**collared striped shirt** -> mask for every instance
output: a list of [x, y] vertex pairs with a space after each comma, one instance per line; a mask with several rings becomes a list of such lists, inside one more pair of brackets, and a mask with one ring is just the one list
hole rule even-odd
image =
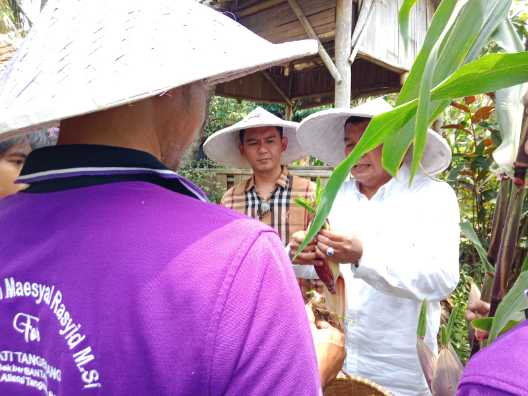
[[315, 184], [309, 180], [290, 174], [287, 168], [283, 167], [281, 174], [276, 182], [276, 188], [267, 201], [263, 199], [257, 194], [254, 176], [230, 188], [224, 195], [221, 201], [222, 205], [241, 213], [259, 220], [275, 229], [285, 245], [288, 244], [290, 236], [297, 231], [306, 229], [310, 220], [309, 212], [295, 203], [295, 197], [302, 197], [309, 200], [313, 200], [315, 196]]

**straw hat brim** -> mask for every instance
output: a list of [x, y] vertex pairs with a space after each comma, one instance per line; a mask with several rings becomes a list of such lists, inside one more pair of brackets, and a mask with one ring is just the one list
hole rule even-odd
[[278, 126], [283, 128], [283, 136], [288, 138], [288, 144], [286, 150], [282, 153], [281, 160], [282, 164], [287, 165], [294, 161], [306, 156], [306, 155], [297, 139], [297, 131], [298, 123], [286, 121], [276, 122], [259, 122], [243, 123], [244, 119], [242, 121], [221, 130], [215, 133], [208, 138], [204, 144], [204, 152], [209, 158], [227, 167], [242, 168], [250, 168], [250, 165], [246, 159], [240, 152], [239, 148], [240, 144], [239, 134], [240, 130], [247, 129], [270, 126]]
[[[305, 151], [332, 166], [335, 166], [345, 159], [344, 128], [346, 120], [352, 116], [370, 119], [374, 116], [368, 112], [356, 111], [353, 109], [328, 109], [311, 115], [302, 121], [297, 132], [298, 139]], [[421, 163], [422, 169], [425, 174], [432, 175], [438, 174], [447, 168], [451, 161], [451, 150], [444, 138], [432, 130], [428, 130], [425, 151]]]
[[213, 84], [237, 78], [272, 66], [317, 53], [317, 44], [313, 39], [274, 45], [224, 15], [192, 0], [146, 2], [138, 0], [111, 2], [100, 0], [72, 2], [50, 0], [36, 24], [0, 77], [0, 137], [5, 138], [34, 129], [56, 125], [58, 121], [138, 101], [193, 82], [202, 81]]

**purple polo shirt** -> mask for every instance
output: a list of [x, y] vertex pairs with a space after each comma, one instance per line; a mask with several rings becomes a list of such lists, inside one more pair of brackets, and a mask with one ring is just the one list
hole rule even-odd
[[312, 340], [303, 304], [291, 266], [277, 235], [269, 228], [224, 208], [203, 202], [197, 189], [144, 153], [117, 148], [90, 146], [66, 146], [38, 150], [31, 154], [21, 180], [31, 184], [29, 190], [0, 201], [0, 390], [2, 395], [320, 395], [319, 377]]
[[498, 339], [488, 347], [482, 350], [471, 358], [464, 370], [458, 389], [457, 396], [524, 396], [528, 394], [528, 321], [524, 321]]

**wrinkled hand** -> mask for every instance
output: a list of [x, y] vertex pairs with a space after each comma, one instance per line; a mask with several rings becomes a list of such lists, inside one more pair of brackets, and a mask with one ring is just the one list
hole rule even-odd
[[[475, 299], [471, 299], [468, 303], [468, 307], [465, 314], [466, 320], [471, 321], [488, 315], [490, 310], [490, 304], [480, 299], [481, 298]], [[489, 334], [487, 332], [479, 329], [475, 329], [475, 338], [481, 341], [485, 340]]]
[[313, 340], [315, 346], [322, 388], [329, 384], [337, 375], [341, 369], [345, 358], [344, 334], [336, 328], [332, 327], [329, 323], [322, 321], [315, 322], [311, 308], [307, 307], [307, 312], [309, 317]]
[[294, 264], [317, 265], [323, 265], [325, 260], [318, 257], [316, 251], [316, 244], [315, 240], [311, 241], [295, 260], [293, 259], [300, 245], [304, 239], [306, 235], [307, 231], [298, 231], [291, 235], [290, 242], [290, 259], [292, 259]]
[[334, 255], [332, 256], [332, 260], [338, 263], [358, 263], [363, 253], [361, 241], [355, 237], [350, 237], [327, 230], [321, 230], [317, 237], [316, 253], [318, 258], [323, 259], [328, 258], [327, 253], [329, 247], [334, 248]]

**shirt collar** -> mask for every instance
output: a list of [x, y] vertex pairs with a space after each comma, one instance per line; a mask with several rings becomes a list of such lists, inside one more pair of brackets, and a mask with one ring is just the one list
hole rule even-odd
[[[286, 166], [282, 166], [282, 168], [281, 173], [276, 181], [276, 186], [279, 187], [283, 188], [287, 188], [289, 184], [289, 171], [287, 167]], [[246, 185], [245, 192], [248, 192], [255, 188], [255, 179], [253, 175], [248, 181]]]
[[[393, 177], [383, 185], [377, 191], [371, 199], [383, 199], [390, 194], [395, 191], [399, 189], [408, 185], [410, 176], [410, 171], [407, 165], [404, 163], [400, 168], [397, 175]], [[360, 191], [357, 181], [350, 174], [351, 183], [353, 191], [357, 196], [359, 198], [364, 196]]]
[[169, 169], [155, 157], [143, 151], [119, 147], [99, 145], [59, 145], [57, 146], [45, 147], [34, 151], [28, 156], [17, 182], [31, 185], [41, 182], [89, 176], [100, 177], [115, 177], [146, 176], [162, 179], [166, 182], [177, 184], [174, 189], [190, 195], [203, 201], [208, 201], [201, 189], [188, 180]]

